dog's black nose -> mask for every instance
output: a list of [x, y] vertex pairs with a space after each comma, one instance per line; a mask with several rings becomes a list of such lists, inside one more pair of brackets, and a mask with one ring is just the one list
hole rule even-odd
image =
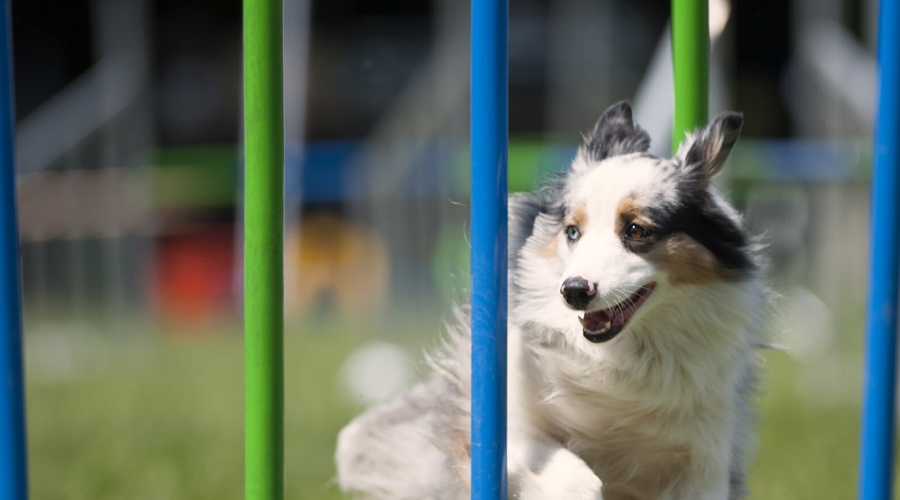
[[595, 294], [595, 286], [582, 277], [571, 277], [564, 281], [560, 290], [561, 293], [569, 305], [576, 310], [585, 310]]

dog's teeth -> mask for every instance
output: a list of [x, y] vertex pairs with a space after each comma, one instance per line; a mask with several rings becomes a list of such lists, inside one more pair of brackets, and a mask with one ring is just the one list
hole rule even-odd
[[585, 328], [587, 327], [586, 323], [588, 322], [582, 317], [578, 317], [578, 319], [582, 326]]
[[604, 330], [608, 330], [611, 326], [611, 322], [606, 322], [604, 326]]

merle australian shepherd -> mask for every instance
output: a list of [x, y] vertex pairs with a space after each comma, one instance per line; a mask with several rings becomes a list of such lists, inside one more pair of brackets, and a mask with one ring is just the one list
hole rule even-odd
[[[651, 138], [633, 122], [630, 105], [622, 101], [604, 112], [563, 177], [551, 179], [533, 194], [513, 195], [509, 200], [510, 256], [509, 284], [508, 453], [509, 498], [536, 500], [734, 500], [745, 496], [746, 460], [752, 444], [753, 411], [751, 407], [763, 321], [770, 298], [761, 279], [757, 246], [745, 231], [741, 217], [712, 184], [739, 137], [743, 116], [727, 112], [688, 136], [672, 159], [647, 155]], [[358, 498], [391, 500], [464, 499], [469, 497], [470, 345], [467, 310], [461, 309], [449, 329], [445, 347], [430, 358], [435, 375], [395, 401], [362, 414], [340, 433], [336, 455], [339, 484]]]

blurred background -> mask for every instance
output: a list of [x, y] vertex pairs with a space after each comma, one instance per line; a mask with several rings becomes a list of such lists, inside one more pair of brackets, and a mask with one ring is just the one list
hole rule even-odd
[[[26, 360], [31, 487], [34, 499], [240, 499], [243, 491], [243, 367], [241, 325], [242, 152], [241, 6], [238, 0], [13, 0], [18, 195], [24, 276]], [[437, 342], [453, 301], [466, 300], [468, 289], [468, 2], [457, 0], [285, 0], [286, 269], [286, 477], [288, 498], [340, 499], [332, 458], [336, 434], [358, 411], [398, 393], [427, 373], [420, 354]], [[730, 108], [746, 114], [743, 135], [721, 184], [770, 246], [772, 287], [782, 296], [770, 328], [783, 350], [761, 352], [768, 368], [762, 384], [759, 450], [750, 482], [753, 499], [854, 498], [856, 484], [868, 227], [871, 134], [874, 113], [876, 0], [710, 0], [711, 114]], [[670, 152], [672, 93], [668, 3], [657, 0], [512, 0], [510, 4], [510, 190], [531, 190], [544, 173], [565, 169], [581, 138], [608, 105], [623, 98], [633, 101], [637, 121], [650, 131], [657, 155]]]

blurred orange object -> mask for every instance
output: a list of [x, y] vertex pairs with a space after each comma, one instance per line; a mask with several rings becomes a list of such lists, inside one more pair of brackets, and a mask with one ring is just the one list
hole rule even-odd
[[233, 311], [233, 290], [234, 240], [233, 227], [229, 225], [206, 226], [188, 234], [174, 235], [163, 238], [157, 249], [155, 271], [154, 294], [162, 319], [194, 324], [209, 321]]
[[286, 236], [286, 259], [287, 275], [295, 278], [286, 280], [286, 314], [290, 317], [302, 317], [326, 305], [322, 301], [329, 300], [330, 312], [352, 317], [363, 318], [375, 311], [384, 309], [389, 293], [390, 265], [386, 246], [378, 233], [367, 227], [354, 224], [336, 215], [326, 212], [316, 212], [303, 217], [298, 230], [290, 231]]

